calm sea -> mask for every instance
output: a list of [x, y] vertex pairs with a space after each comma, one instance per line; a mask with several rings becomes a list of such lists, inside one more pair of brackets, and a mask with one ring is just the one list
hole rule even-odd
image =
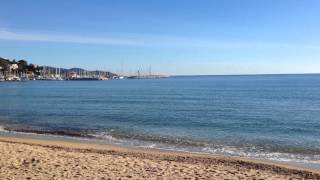
[[94, 142], [119, 144], [124, 146], [147, 147], [217, 154], [309, 164], [320, 168], [320, 75], [253, 75], [251, 76], [203, 76], [173, 77], [164, 79], [142, 80], [81, 81], [48, 81], [4, 82], [0, 83], [0, 116], [1, 134], [20, 134], [16, 132], [43, 134], [37, 136], [53, 136], [70, 137]]

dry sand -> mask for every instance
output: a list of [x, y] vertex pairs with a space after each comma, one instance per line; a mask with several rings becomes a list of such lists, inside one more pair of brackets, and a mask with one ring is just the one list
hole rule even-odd
[[320, 179], [320, 172], [303, 169], [298, 169], [286, 166], [228, 157], [203, 155], [155, 150], [133, 149], [124, 148], [108, 145], [88, 144], [41, 140], [18, 138], [0, 137], [0, 179], [110, 179], [186, 179], [286, 179]]

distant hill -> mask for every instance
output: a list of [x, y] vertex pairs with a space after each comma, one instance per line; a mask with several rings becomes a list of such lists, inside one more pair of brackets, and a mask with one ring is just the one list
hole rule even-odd
[[82, 71], [87, 71], [85, 69], [79, 68], [72, 68], [70, 69], [66, 69], [64, 70], [77, 72]]

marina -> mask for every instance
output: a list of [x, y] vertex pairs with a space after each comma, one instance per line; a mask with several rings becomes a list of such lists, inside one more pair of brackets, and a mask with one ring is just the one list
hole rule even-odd
[[32, 64], [28, 64], [28, 62], [24, 60], [21, 60], [17, 62], [14, 60], [10, 61], [9, 59], [1, 58], [0, 56], [0, 82], [9, 81], [26, 81], [30, 80], [53, 81], [61, 81], [65, 80], [76, 81], [101, 81], [115, 79], [121, 80], [122, 79], [156, 79], [169, 77], [170, 76], [158, 75], [153, 75], [150, 70], [149, 74], [141, 74], [139, 70], [136, 75], [120, 75], [107, 71], [99, 70], [95, 70], [91, 71], [80, 68], [73, 68], [69, 69], [57, 67], [43, 66], [36, 65]]

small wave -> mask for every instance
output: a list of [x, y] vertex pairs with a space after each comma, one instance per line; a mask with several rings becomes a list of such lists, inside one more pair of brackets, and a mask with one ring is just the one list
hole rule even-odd
[[187, 152], [204, 154], [215, 155], [219, 155], [235, 157], [239, 157], [258, 160], [266, 160], [285, 163], [291, 164], [295, 164], [303, 166], [308, 166], [313, 167], [320, 168], [320, 155], [315, 155], [295, 154], [275, 152], [252, 151], [248, 151], [245, 149], [234, 147], [220, 145], [222, 146], [219, 149], [217, 146], [213, 147], [190, 147], [176, 146], [164, 144], [152, 143], [142, 143], [136, 146], [144, 148], [150, 148], [163, 150], [167, 150], [183, 152]]
[[260, 159], [276, 161], [285, 162], [308, 163], [318, 164], [320, 167], [320, 155], [316, 155], [296, 154], [288, 153], [274, 152], [254, 151], [249, 151], [246, 149], [226, 146], [222, 148], [215, 148], [213, 149], [209, 147], [203, 148], [203, 152], [206, 152], [212, 154], [218, 154], [232, 156], [243, 157], [256, 159]]
[[223, 144], [223, 142], [217, 143], [210, 142], [204, 141], [199, 141], [186, 138], [157, 136], [149, 134], [136, 134], [133, 132], [119, 132], [116, 130], [109, 130], [111, 129], [90, 134], [100, 139], [104, 139], [108, 141], [108, 143], [114, 143], [126, 146], [134, 147], [151, 148], [157, 149], [178, 151], [198, 153], [202, 153], [218, 155], [225, 155], [229, 156], [250, 158], [257, 159], [277, 161], [286, 162], [309, 163], [318, 164], [320, 167], [320, 155], [317, 153], [306, 153], [310, 151], [298, 152], [294, 153], [292, 152], [280, 151], [284, 148], [278, 147], [278, 151], [274, 148], [267, 148], [263, 146], [251, 144], [241, 145], [231, 145]]
[[7, 132], [6, 128], [4, 126], [0, 126], [0, 132]]
[[107, 140], [116, 142], [120, 142], [124, 140], [121, 140], [123, 139], [117, 138], [114, 136], [106, 132], [101, 132], [97, 133], [88, 133], [88, 136], [93, 137], [99, 139]]

